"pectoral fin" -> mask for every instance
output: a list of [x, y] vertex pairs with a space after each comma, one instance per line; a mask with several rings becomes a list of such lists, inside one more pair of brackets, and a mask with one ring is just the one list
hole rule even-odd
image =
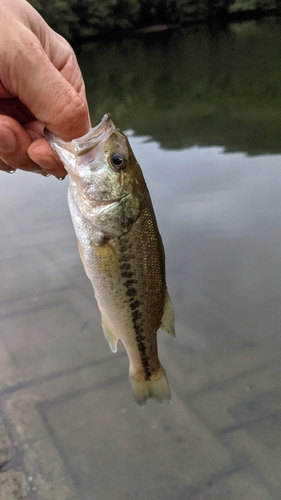
[[175, 336], [174, 313], [173, 307], [167, 289], [166, 291], [165, 302], [164, 306], [164, 310], [161, 323], [160, 329], [161, 329], [165, 331], [174, 338]]
[[102, 326], [105, 337], [108, 342], [111, 349], [113, 353], [117, 352], [117, 348], [118, 338], [112, 331], [104, 319], [103, 317], [102, 319]]

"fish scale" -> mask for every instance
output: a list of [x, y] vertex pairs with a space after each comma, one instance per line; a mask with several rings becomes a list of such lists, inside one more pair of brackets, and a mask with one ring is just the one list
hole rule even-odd
[[[163, 261], [163, 253], [161, 240], [157, 241], [152, 235], [156, 235], [160, 233], [151, 230], [155, 219], [147, 208], [142, 211], [139, 218], [131, 229], [128, 234], [120, 238], [119, 251], [117, 250], [117, 256], [120, 252], [120, 269], [121, 281], [126, 290], [125, 292], [128, 299], [128, 307], [131, 311], [132, 325], [140, 355], [140, 361], [142, 366], [137, 369], [135, 362], [134, 370], [149, 380], [150, 376], [159, 368], [156, 337], [157, 331], [160, 327], [163, 314], [165, 294], [166, 289], [164, 268], [161, 264]], [[127, 263], [130, 265], [129, 270], [130, 279], [128, 279], [128, 266], [124, 272], [122, 265], [124, 256]], [[127, 253], [128, 246], [131, 253]], [[146, 278], [148, 275], [150, 279]]]

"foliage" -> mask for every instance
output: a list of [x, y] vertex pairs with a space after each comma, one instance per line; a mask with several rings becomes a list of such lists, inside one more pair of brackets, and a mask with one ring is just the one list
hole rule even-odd
[[264, 11], [275, 8], [277, 4], [276, 0], [232, 0], [230, 3], [230, 9], [229, 7], [230, 12], [248, 11], [255, 10], [260, 11]]
[[245, 11], [264, 11], [277, 8], [280, 3], [280, 0], [102, 0], [47, 0], [28, 0], [35, 7], [53, 29], [60, 33], [72, 43], [88, 40], [98, 35], [134, 28], [140, 28], [151, 25], [160, 24], [180, 24], [211, 19], [223, 18], [229, 14]]

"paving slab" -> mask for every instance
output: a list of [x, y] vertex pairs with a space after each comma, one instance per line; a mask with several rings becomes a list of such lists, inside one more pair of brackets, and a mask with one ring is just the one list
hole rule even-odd
[[11, 458], [11, 443], [5, 427], [1, 419], [0, 420], [0, 470]]
[[[13, 438], [19, 445], [18, 452], [23, 454], [23, 459], [27, 472], [33, 479], [39, 499], [49, 500], [75, 498], [98, 499], [101, 491], [108, 500], [140, 499], [149, 498], [162, 499], [166, 494], [182, 488], [187, 483], [195, 485], [206, 479], [216, 471], [228, 468], [231, 463], [228, 451], [198, 418], [175, 397], [172, 406], [153, 404], [142, 410], [132, 401], [127, 379], [122, 374], [124, 364], [115, 362], [110, 368], [108, 364], [88, 368], [78, 373], [63, 376], [56, 380], [50, 380], [29, 388], [3, 397], [3, 411], [10, 424]], [[171, 456], [178, 458], [171, 462]]]
[[245, 472], [235, 472], [220, 479], [202, 489], [199, 493], [191, 496], [191, 500], [248, 500], [252, 499], [259, 500], [273, 500], [273, 498], [264, 487], [259, 479], [251, 474], [251, 472]]
[[0, 473], [0, 496], [1, 500], [29, 500], [29, 489], [28, 484], [25, 477], [21, 472], [11, 470], [9, 471]]

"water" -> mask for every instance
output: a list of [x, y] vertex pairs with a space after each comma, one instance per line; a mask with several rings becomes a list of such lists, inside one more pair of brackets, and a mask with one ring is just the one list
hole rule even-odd
[[1, 242], [0, 353], [1, 414], [12, 442], [13, 458], [10, 465], [32, 479], [36, 489], [31, 498], [87, 500], [278, 500], [281, 496], [280, 462], [281, 456], [281, 372], [280, 368], [281, 282], [280, 250], [281, 246], [281, 143], [280, 139], [281, 97], [280, 26], [270, 21], [234, 25], [227, 31], [192, 29], [115, 42], [104, 41], [85, 48], [79, 57], [85, 78], [94, 126], [108, 110], [118, 126], [127, 130], [133, 150], [143, 169], [152, 197], [166, 251], [168, 287], [175, 307], [177, 339], [173, 340], [163, 332], [159, 334], [160, 357], [170, 381], [173, 403], [170, 407], [152, 402], [140, 409], [133, 400], [127, 375], [128, 363], [122, 346], [114, 356], [103, 337], [91, 287], [81, 266], [66, 203], [66, 183], [18, 172], [13, 176], [1, 175]]
[[267, 153], [280, 153], [280, 106], [281, 102], [280, 55], [281, 47], [280, 26], [273, 20], [258, 24], [254, 22], [234, 25], [227, 31], [212, 30], [202, 27], [148, 36], [143, 39], [132, 39], [116, 42], [101, 42], [88, 46], [80, 56], [80, 60], [86, 81], [93, 122], [98, 123], [105, 110], [109, 111], [122, 128], [133, 129], [137, 135], [149, 135], [165, 149], [184, 149], [196, 144], [202, 146], [221, 146], [227, 151], [242, 151], [248, 154]]

